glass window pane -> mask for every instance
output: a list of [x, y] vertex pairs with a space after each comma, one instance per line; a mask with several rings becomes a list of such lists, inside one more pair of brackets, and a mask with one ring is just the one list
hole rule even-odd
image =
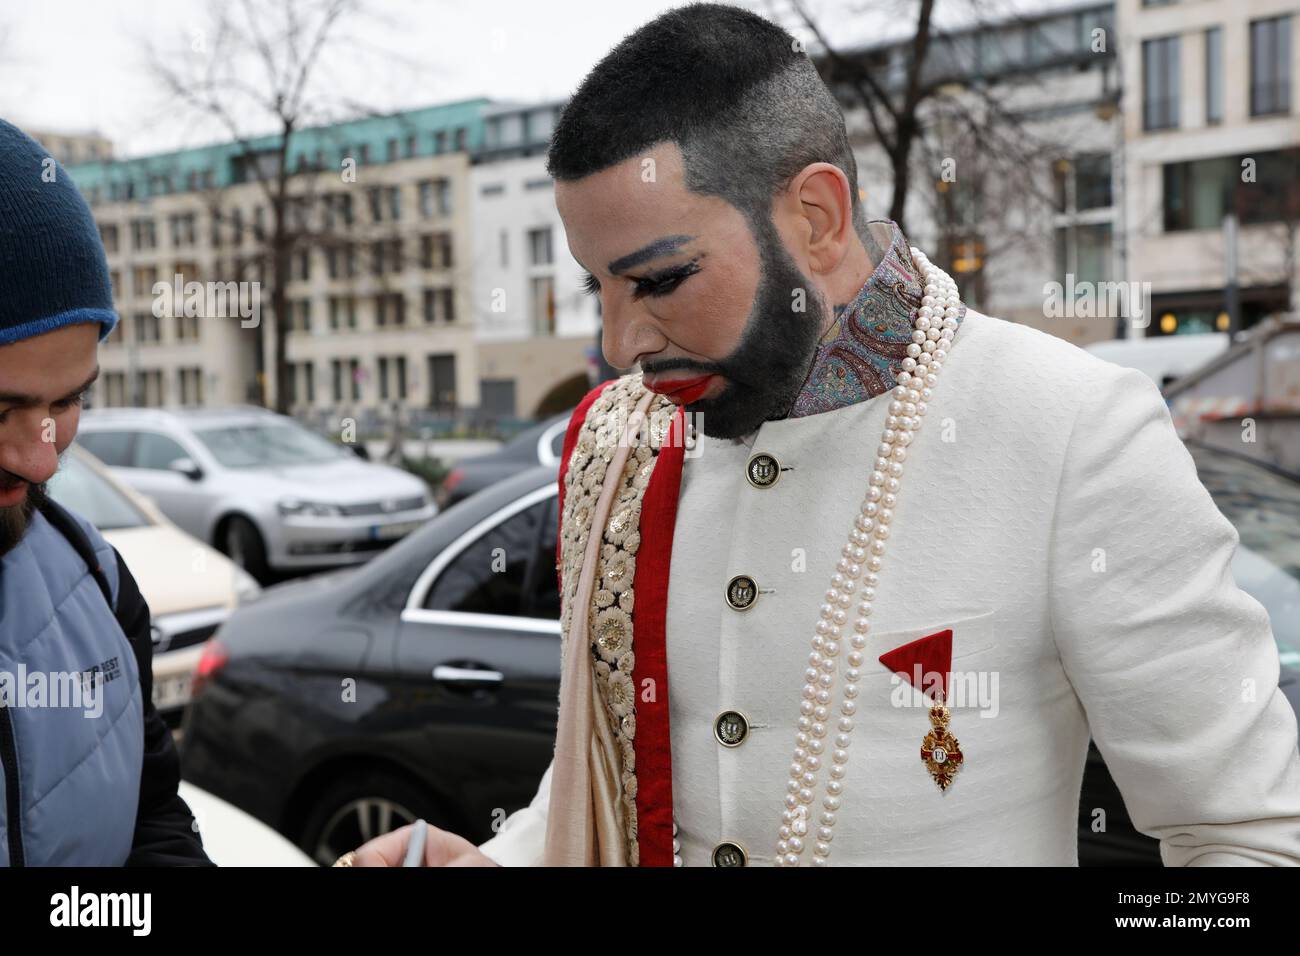
[[547, 503], [541, 502], [502, 522], [463, 550], [439, 576], [425, 599], [424, 607], [429, 609], [516, 616], [523, 612], [527, 570], [538, 546], [539, 524], [545, 515]]
[[172, 461], [188, 456], [184, 449], [175, 441], [165, 436], [151, 432], [139, 432], [137, 438], [134, 455], [134, 467], [141, 468], [163, 470], [167, 469]]

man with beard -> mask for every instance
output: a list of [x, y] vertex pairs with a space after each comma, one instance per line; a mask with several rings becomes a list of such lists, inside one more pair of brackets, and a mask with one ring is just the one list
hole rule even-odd
[[[570, 247], [603, 305], [604, 353], [613, 367], [639, 369], [590, 392], [570, 421], [559, 478], [562, 665], [556, 749], [535, 796], [480, 847], [438, 830], [426, 842], [428, 865], [1075, 865], [1081, 779], [1090, 736], [1104, 755], [1137, 829], [1157, 839], [1166, 865], [1300, 864], [1300, 771], [1295, 714], [1278, 689], [1279, 658], [1265, 609], [1235, 586], [1228, 567], [1238, 536], [1204, 490], [1153, 383], [1051, 336], [967, 310], [952, 282], [890, 224], [865, 220], [843, 118], [816, 70], [785, 31], [733, 6], [691, 5], [666, 13], [625, 39], [585, 79], [557, 123], [548, 158]], [[401, 858], [409, 827], [355, 850], [347, 865], [390, 865]]]
[[[0, 768], [5, 797], [0, 810], [0, 863], [12, 866], [210, 865], [190, 811], [178, 794], [179, 765], [171, 734], [152, 704], [150, 612], [123, 560], [90, 523], [50, 501], [44, 487], [76, 433], [82, 397], [97, 377], [97, 345], [117, 323], [106, 260], [90, 210], [65, 171], [32, 139], [0, 119], [0, 467]], [[80, 688], [80, 697], [29, 696], [27, 678], [42, 674], [47, 686]]]

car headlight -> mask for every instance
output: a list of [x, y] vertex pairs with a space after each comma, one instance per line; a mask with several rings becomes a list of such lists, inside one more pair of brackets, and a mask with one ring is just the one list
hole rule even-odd
[[241, 604], [247, 603], [259, 597], [262, 591], [260, 584], [247, 572], [243, 568], [235, 567], [235, 590], [237, 602]]
[[316, 502], [293, 498], [287, 498], [278, 502], [277, 506], [280, 516], [300, 516], [305, 515], [319, 517], [329, 517], [341, 515], [341, 511], [337, 505]]

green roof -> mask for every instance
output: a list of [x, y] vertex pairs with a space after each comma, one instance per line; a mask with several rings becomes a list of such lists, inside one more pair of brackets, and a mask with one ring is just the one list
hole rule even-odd
[[[337, 169], [344, 155], [354, 158], [359, 165], [387, 162], [389, 141], [396, 141], [398, 160], [455, 151], [457, 131], [463, 130], [464, 150], [473, 154], [483, 146], [484, 112], [493, 102], [487, 98], [476, 98], [378, 116], [369, 116], [294, 132], [289, 149], [289, 167], [292, 172], [311, 167], [318, 155], [325, 169]], [[242, 182], [240, 157], [246, 152], [238, 141], [228, 142], [126, 159], [111, 159], [71, 165], [67, 171], [83, 193], [95, 200], [138, 199], [205, 188], [222, 188]], [[279, 148], [279, 133], [250, 138], [248, 145], [255, 152]]]

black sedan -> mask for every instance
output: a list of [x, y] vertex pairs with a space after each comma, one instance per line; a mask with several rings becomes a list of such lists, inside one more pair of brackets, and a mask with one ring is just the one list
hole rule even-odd
[[[196, 699], [186, 718], [182, 753], [184, 777], [266, 821], [324, 864], [366, 840], [419, 817], [479, 844], [493, 835], [493, 823], [530, 801], [552, 755], [557, 712], [559, 663], [559, 599], [554, 566], [557, 524], [555, 467], [541, 466], [496, 484], [438, 517], [363, 567], [272, 589], [259, 601], [241, 610], [209, 645], [196, 679]], [[1284, 690], [1300, 712], [1300, 483], [1219, 451], [1192, 449], [1203, 481], [1242, 535], [1233, 571], [1239, 584], [1268, 608], [1282, 652]], [[1160, 865], [1157, 843], [1131, 828], [1120, 796], [1094, 747], [1082, 781], [1080, 864]], [[1106, 832], [1093, 832], [1093, 809], [1106, 810]]]
[[369, 838], [419, 817], [481, 843], [492, 835], [493, 818], [529, 802], [550, 760], [556, 727], [559, 668], [559, 596], [555, 570], [557, 486], [554, 467], [535, 467], [440, 516], [361, 567], [272, 588], [210, 643], [196, 675], [197, 702], [185, 716], [182, 751], [183, 775], [275, 827], [324, 864]]
[[462, 460], [455, 465], [435, 491], [435, 502], [444, 510], [495, 483], [539, 465], [558, 467], [567, 425], [572, 413], [571, 409], [546, 419], [524, 430], [499, 448], [489, 453]]

